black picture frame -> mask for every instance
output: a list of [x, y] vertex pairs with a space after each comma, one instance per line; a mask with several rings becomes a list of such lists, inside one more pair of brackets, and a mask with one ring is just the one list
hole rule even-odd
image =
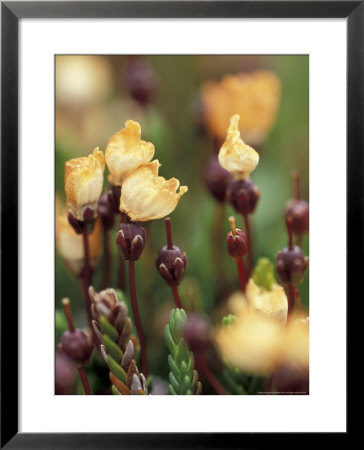
[[[195, 434], [159, 433], [90, 433], [48, 434], [18, 433], [18, 353], [17, 348], [18, 286], [18, 79], [18, 23], [21, 18], [205, 18], [347, 18], [347, 240], [347, 301], [354, 293], [363, 273], [363, 184], [361, 175], [363, 171], [364, 125], [364, 1], [207, 1], [185, 2], [181, 1], [69, 2], [8, 2], [1, 2], [1, 229], [1, 448], [22, 449], [109, 448], [197, 448], [256, 448], [264, 445], [270, 448], [271, 439], [277, 434], [235, 433], [199, 433]], [[294, 432], [281, 438], [282, 445], [298, 439]], [[300, 446], [308, 441], [311, 436], [308, 432], [299, 438]], [[327, 436], [315, 434], [315, 444], [319, 444]], [[335, 439], [348, 438], [348, 432], [338, 434]], [[12, 346], [7, 345], [8, 337], [11, 333]]]

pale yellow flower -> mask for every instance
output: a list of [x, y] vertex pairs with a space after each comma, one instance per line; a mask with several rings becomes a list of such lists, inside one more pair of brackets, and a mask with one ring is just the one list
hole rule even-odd
[[141, 166], [131, 173], [125, 180], [122, 186], [120, 202], [120, 211], [127, 214], [132, 221], [145, 221], [157, 219], [167, 216], [175, 209], [182, 195], [186, 193], [188, 189], [187, 186], [180, 186], [179, 180], [173, 177], [169, 180], [157, 175], [160, 165], [158, 160], [155, 160], [150, 163]]
[[154, 155], [155, 149], [152, 143], [141, 140], [141, 128], [139, 123], [129, 119], [125, 124], [125, 128], [114, 134], [109, 141], [105, 153], [105, 157], [106, 163], [110, 172], [109, 178], [109, 182], [114, 185], [121, 186], [126, 177], [132, 173], [138, 167], [151, 161]]
[[235, 75], [227, 75], [220, 82], [212, 81], [208, 81], [202, 86], [201, 93], [204, 110], [205, 123], [209, 133], [221, 142], [224, 140], [230, 117], [237, 113], [241, 116], [240, 129], [243, 139], [251, 145], [257, 145], [261, 143], [275, 122], [280, 99], [280, 84], [279, 80], [275, 74], [267, 70], [259, 70], [249, 74], [243, 73]]
[[67, 199], [67, 207], [74, 215], [79, 220], [83, 220], [83, 214], [86, 208], [96, 211], [97, 203], [102, 192], [103, 182], [103, 174], [105, 166], [103, 152], [95, 148], [92, 155], [72, 159], [66, 162], [65, 167], [65, 191]]
[[240, 306], [239, 313], [230, 325], [219, 327], [215, 332], [214, 336], [218, 348], [224, 361], [242, 370], [250, 373], [265, 374], [270, 373], [280, 366], [290, 362], [298, 364], [302, 368], [307, 369], [309, 365], [309, 337], [308, 322], [303, 322], [293, 316], [286, 325], [256, 310], [246, 304]]
[[[66, 215], [61, 215], [57, 217], [56, 232], [56, 243], [57, 249], [68, 269], [76, 276], [80, 275], [84, 265], [84, 253], [83, 238], [81, 234], [77, 234], [69, 223]], [[92, 268], [96, 267], [99, 261], [101, 253], [101, 224], [97, 219], [93, 231], [88, 235], [89, 251], [89, 261]]]
[[240, 117], [236, 114], [230, 118], [230, 125], [227, 132], [226, 140], [220, 149], [218, 157], [220, 165], [225, 169], [233, 174], [235, 178], [243, 180], [249, 178], [250, 173], [255, 169], [259, 162], [259, 154], [251, 147], [244, 143], [240, 136], [238, 125]]
[[265, 316], [273, 318], [283, 323], [285, 323], [287, 319], [288, 309], [288, 300], [285, 291], [283, 287], [275, 283], [272, 284], [271, 290], [268, 290], [261, 286], [257, 286], [252, 278], [251, 278], [247, 284], [245, 293], [252, 308], [259, 313]]

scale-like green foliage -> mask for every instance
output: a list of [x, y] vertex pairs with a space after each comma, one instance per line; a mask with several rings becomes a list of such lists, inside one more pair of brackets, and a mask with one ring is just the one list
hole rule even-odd
[[186, 312], [182, 309], [172, 309], [170, 314], [169, 321], [165, 328], [165, 338], [170, 354], [168, 360], [170, 370], [169, 377], [169, 393], [172, 395], [197, 395], [201, 393], [202, 389], [201, 383], [198, 379], [198, 374], [194, 367], [194, 358], [185, 341], [182, 336], [182, 325], [186, 322], [187, 318]]

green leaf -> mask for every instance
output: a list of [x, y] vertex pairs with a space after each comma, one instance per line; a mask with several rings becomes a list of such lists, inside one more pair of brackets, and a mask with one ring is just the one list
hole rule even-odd
[[110, 324], [106, 317], [102, 316], [100, 316], [99, 321], [100, 328], [103, 334], [105, 334], [109, 336], [112, 341], [116, 342], [119, 336], [119, 334], [115, 327]]
[[227, 316], [223, 317], [222, 321], [222, 325], [224, 326], [228, 326], [232, 324], [236, 319], [236, 316], [230, 314]]
[[122, 395], [117, 388], [113, 385], [112, 386], [112, 393], [115, 395]]
[[263, 257], [259, 259], [253, 271], [252, 277], [256, 285], [266, 289], [271, 291], [273, 283], [275, 283], [274, 271], [274, 267], [268, 258]]
[[110, 370], [116, 378], [125, 383], [126, 383], [126, 373], [122, 367], [109, 355], [107, 355], [107, 363], [110, 369]]
[[103, 334], [103, 344], [104, 344], [107, 351], [118, 364], [120, 364], [123, 353], [122, 351], [115, 342], [113, 342], [107, 334]]

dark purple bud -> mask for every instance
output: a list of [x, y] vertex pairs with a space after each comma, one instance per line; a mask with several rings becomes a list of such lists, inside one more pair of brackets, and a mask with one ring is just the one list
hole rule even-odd
[[55, 395], [68, 395], [72, 393], [75, 383], [76, 379], [75, 370], [75, 366], [71, 359], [67, 357], [64, 353], [57, 350], [55, 360]]
[[116, 214], [120, 212], [119, 210], [121, 193], [121, 186], [119, 186], [111, 185], [109, 190], [107, 194], [108, 194], [108, 198], [109, 202], [115, 213]]
[[138, 102], [142, 104], [148, 104], [154, 96], [158, 88], [158, 80], [155, 72], [150, 64], [147, 60], [134, 57], [129, 57], [125, 66], [124, 73], [124, 79], [125, 85], [131, 97]]
[[243, 180], [237, 180], [233, 179], [229, 185], [226, 192], [226, 198], [229, 203], [231, 203], [237, 212], [244, 215], [254, 213], [260, 194], [259, 190], [256, 186], [251, 179]]
[[289, 216], [292, 220], [292, 232], [298, 235], [301, 235], [308, 231], [309, 227], [309, 206], [307, 202], [303, 200], [293, 199], [287, 202], [285, 209], [285, 220]]
[[99, 198], [97, 211], [104, 229], [109, 230], [113, 227], [114, 223], [115, 216], [114, 203], [110, 203], [110, 197], [108, 193], [105, 193]]
[[212, 155], [208, 160], [204, 172], [204, 180], [207, 187], [212, 196], [219, 202], [224, 202], [226, 198], [226, 192], [227, 188], [233, 179], [233, 177], [230, 172], [229, 172], [220, 166], [217, 155]]
[[210, 324], [208, 320], [204, 315], [197, 313], [188, 314], [188, 318], [182, 328], [182, 335], [190, 349], [194, 353], [203, 353], [206, 349], [209, 343], [210, 339], [211, 332], [211, 328]]
[[139, 259], [143, 251], [145, 244], [146, 238], [146, 234], [145, 229], [138, 224], [133, 222], [127, 223], [121, 223], [117, 235], [116, 239], [116, 243], [120, 249], [120, 257], [125, 260], [133, 260], [135, 261]]
[[160, 250], [157, 256], [156, 262], [156, 266], [159, 272], [163, 278], [169, 286], [176, 285], [180, 284], [184, 277], [188, 262], [186, 254], [176, 245], [172, 245], [172, 248], [165, 246]]
[[277, 392], [278, 392], [282, 395], [297, 394], [309, 395], [309, 379], [308, 372], [296, 365], [291, 364], [287, 364], [277, 370], [273, 375], [273, 379], [272, 384]]
[[281, 282], [283, 286], [288, 286], [290, 283], [293, 287], [297, 287], [302, 281], [306, 270], [308, 266], [308, 259], [304, 255], [300, 247], [295, 245], [286, 247], [277, 254], [276, 261], [276, 267], [277, 273]]
[[70, 331], [68, 330], [64, 332], [61, 339], [60, 348], [64, 353], [78, 365], [83, 366], [87, 365], [90, 359], [93, 350], [93, 346], [91, 341], [84, 331], [77, 329], [74, 331]]
[[230, 256], [234, 258], [238, 257], [242, 257], [247, 252], [248, 248], [246, 237], [244, 232], [239, 229], [235, 229], [235, 234], [231, 231], [227, 233], [227, 237], [226, 239], [228, 252]]

